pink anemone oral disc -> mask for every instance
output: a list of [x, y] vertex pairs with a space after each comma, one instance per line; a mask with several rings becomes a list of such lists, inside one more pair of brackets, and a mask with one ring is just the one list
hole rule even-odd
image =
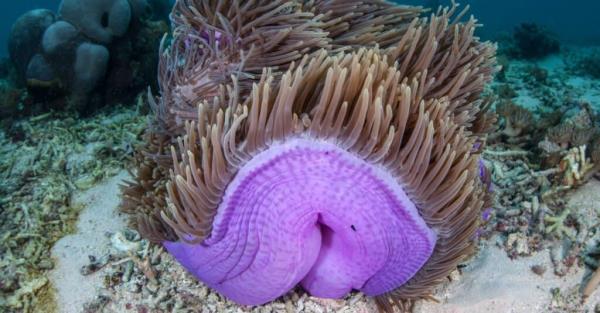
[[435, 247], [436, 234], [425, 222], [397, 179], [393, 177], [379, 165], [370, 163], [330, 142], [298, 137], [273, 144], [255, 156], [241, 167], [227, 188], [217, 211], [210, 236], [200, 244], [165, 241], [164, 246], [184, 267], [208, 285], [234, 301], [248, 305], [258, 305], [275, 299], [300, 283], [312, 296], [332, 298], [342, 297], [352, 290], [359, 290], [372, 297], [391, 291], [408, 281], [429, 259]]

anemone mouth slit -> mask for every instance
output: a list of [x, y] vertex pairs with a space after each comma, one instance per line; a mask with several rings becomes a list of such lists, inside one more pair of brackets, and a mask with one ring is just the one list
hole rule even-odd
[[[272, 300], [299, 284], [314, 297], [339, 298], [357, 289], [369, 295], [378, 295], [391, 291], [413, 277], [431, 256], [435, 247], [436, 234], [425, 222], [396, 179], [380, 168], [339, 147], [334, 143], [306, 138], [291, 138], [286, 141], [272, 145], [256, 155], [240, 169], [226, 190], [214, 220], [212, 232], [203, 245], [189, 245], [179, 242], [166, 242], [165, 246], [187, 268], [214, 288], [238, 302], [251, 305]], [[274, 288], [258, 288], [258, 284], [270, 285]]]

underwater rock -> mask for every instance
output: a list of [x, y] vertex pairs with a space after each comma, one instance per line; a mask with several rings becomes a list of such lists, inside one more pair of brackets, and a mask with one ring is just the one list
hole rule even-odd
[[556, 36], [543, 27], [533, 23], [522, 23], [513, 30], [513, 49], [510, 50], [510, 54], [514, 57], [526, 59], [538, 59], [560, 52], [560, 43]]
[[533, 115], [530, 111], [523, 107], [516, 104], [510, 100], [504, 100], [498, 105], [496, 110], [499, 115], [503, 117], [504, 123], [504, 128], [502, 132], [507, 136], [512, 137], [516, 137], [520, 135], [526, 131], [530, 126], [532, 122]]
[[8, 42], [9, 55], [15, 66], [19, 75], [19, 80], [24, 80], [26, 70], [32, 57], [40, 51], [40, 42], [45, 31], [56, 19], [55, 15], [52, 11], [43, 9], [37, 9], [28, 12], [19, 17], [12, 26]]
[[122, 36], [127, 32], [131, 19], [131, 7], [127, 0], [63, 0], [59, 7], [60, 17], [74, 25], [83, 32], [86, 36], [103, 44], [108, 44], [116, 37]]

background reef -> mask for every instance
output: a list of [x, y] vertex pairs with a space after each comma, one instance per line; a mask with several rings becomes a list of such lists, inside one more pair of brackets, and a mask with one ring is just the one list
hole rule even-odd
[[0, 64], [1, 83], [0, 94], [4, 100], [0, 106], [0, 111], [4, 125], [11, 122], [6, 117], [34, 115], [44, 113], [49, 110], [70, 111], [85, 115], [103, 106], [133, 101], [138, 92], [149, 87], [156, 87], [157, 57], [157, 47], [168, 28], [167, 16], [164, 10], [168, 10], [168, 1], [127, 0], [113, 1], [75, 1], [65, 0], [60, 3], [56, 11], [45, 9], [36, 9], [25, 13], [17, 19], [11, 27], [7, 43], [9, 58]]

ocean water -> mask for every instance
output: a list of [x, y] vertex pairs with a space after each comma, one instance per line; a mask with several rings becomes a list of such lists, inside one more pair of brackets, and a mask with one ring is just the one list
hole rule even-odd
[[[515, 25], [524, 22], [532, 22], [547, 26], [552, 31], [559, 35], [563, 42], [581, 44], [600, 44], [600, 27], [596, 27], [598, 15], [600, 11], [600, 1], [590, 0], [574, 0], [570, 1], [556, 0], [539, 1], [535, 0], [465, 0], [458, 2], [464, 5], [471, 5], [471, 13], [477, 17], [486, 27], [480, 31], [487, 38], [494, 38], [498, 33], [510, 31]], [[19, 1], [3, 1], [0, 5], [1, 12], [0, 19], [0, 42], [6, 42], [12, 23], [18, 16], [31, 9], [43, 8], [56, 9], [61, 1], [58, 0], [23, 0]], [[450, 1], [438, 0], [397, 0], [396, 3], [436, 7], [440, 5], [448, 5]], [[7, 55], [6, 45], [0, 45], [0, 57]]]
[[[294, 312], [381, 313], [372, 298], [358, 291], [369, 284], [378, 292], [391, 286], [398, 275], [411, 280], [413, 293], [419, 291], [419, 279], [444, 272], [441, 284], [430, 289], [438, 302], [400, 299], [415, 309], [405, 313], [547, 313], [600, 312], [600, 215], [600, 0], [462, 0], [482, 25], [475, 35], [498, 46], [474, 40], [465, 32], [469, 48], [453, 50], [443, 41], [433, 53], [421, 53], [429, 44], [412, 45], [413, 60], [431, 60], [427, 77], [410, 62], [396, 62], [409, 70], [391, 69], [390, 57], [379, 50], [354, 55], [358, 60], [353, 67], [379, 63], [364, 70], [343, 72], [343, 62], [307, 68], [301, 84], [305, 102], [292, 105], [301, 139], [290, 133], [270, 142], [264, 135], [248, 141], [249, 129], [268, 129], [267, 125], [252, 126], [264, 118], [275, 127], [288, 124], [277, 120], [290, 112], [275, 106], [292, 101], [250, 101], [251, 85], [262, 98], [269, 87], [272, 94], [293, 97], [294, 91], [281, 89], [284, 65], [272, 68], [273, 85], [258, 81], [262, 67], [236, 69], [241, 49], [223, 49], [223, 31], [187, 32], [185, 27], [171, 37], [168, 15], [174, 0], [119, 0], [152, 2], [158, 14], [132, 19], [119, 35], [107, 39], [84, 28], [62, 28], [64, 37], [51, 37], [57, 44], [43, 50], [35, 38], [34, 47], [10, 60], [6, 46], [14, 21], [26, 11], [44, 8], [56, 11], [61, 0], [0, 0], [0, 303], [0, 313], [175, 312], [231, 313]], [[318, 121], [317, 108], [328, 85], [335, 86], [330, 99], [350, 99], [322, 116], [344, 129], [314, 138], [314, 130], [323, 131], [328, 124], [306, 130], [305, 125]], [[238, 105], [215, 96], [216, 82], [233, 85], [229, 78], [237, 79], [236, 98], [247, 104], [218, 114], [212, 105]], [[220, 234], [199, 245], [179, 242], [195, 231], [203, 236], [214, 211]], [[450, 0], [392, 0], [398, 4], [419, 5], [433, 9], [451, 4]], [[255, 306], [239, 305], [229, 295], [263, 299], [279, 296]], [[398, 74], [400, 87], [386, 89], [379, 79], [388, 73]], [[194, 61], [218, 51], [229, 58], [208, 64]], [[398, 92], [391, 105], [380, 105], [379, 93]], [[216, 148], [215, 141], [223, 140], [242, 160]], [[163, 50], [163, 73], [159, 73], [159, 43], [178, 48]], [[294, 276], [296, 288], [281, 288], [283, 276]], [[273, 106], [268, 113], [252, 110], [254, 102]], [[352, 148], [341, 145], [343, 136], [355, 136]], [[344, 45], [348, 38], [330, 37], [332, 43]], [[337, 299], [323, 299], [309, 294], [330, 295], [332, 290]], [[312, 223], [307, 217], [327, 206]], [[429, 257], [437, 253], [450, 253], [449, 259]], [[183, 237], [174, 228], [187, 222]], [[390, 65], [383, 76], [370, 73]], [[206, 108], [203, 121], [194, 114]], [[206, 129], [210, 129], [210, 138], [199, 138]], [[184, 211], [172, 222], [173, 210]], [[207, 39], [211, 49], [198, 49]], [[253, 54], [252, 65], [264, 60]], [[249, 119], [239, 116], [250, 107]], [[272, 272], [271, 260], [281, 260]], [[426, 198], [419, 193], [435, 188]], [[433, 262], [430, 272], [419, 271]], [[306, 221], [311, 232], [299, 228]], [[109, 3], [114, 0], [78, 0]], [[383, 266], [373, 274], [372, 266]]]

